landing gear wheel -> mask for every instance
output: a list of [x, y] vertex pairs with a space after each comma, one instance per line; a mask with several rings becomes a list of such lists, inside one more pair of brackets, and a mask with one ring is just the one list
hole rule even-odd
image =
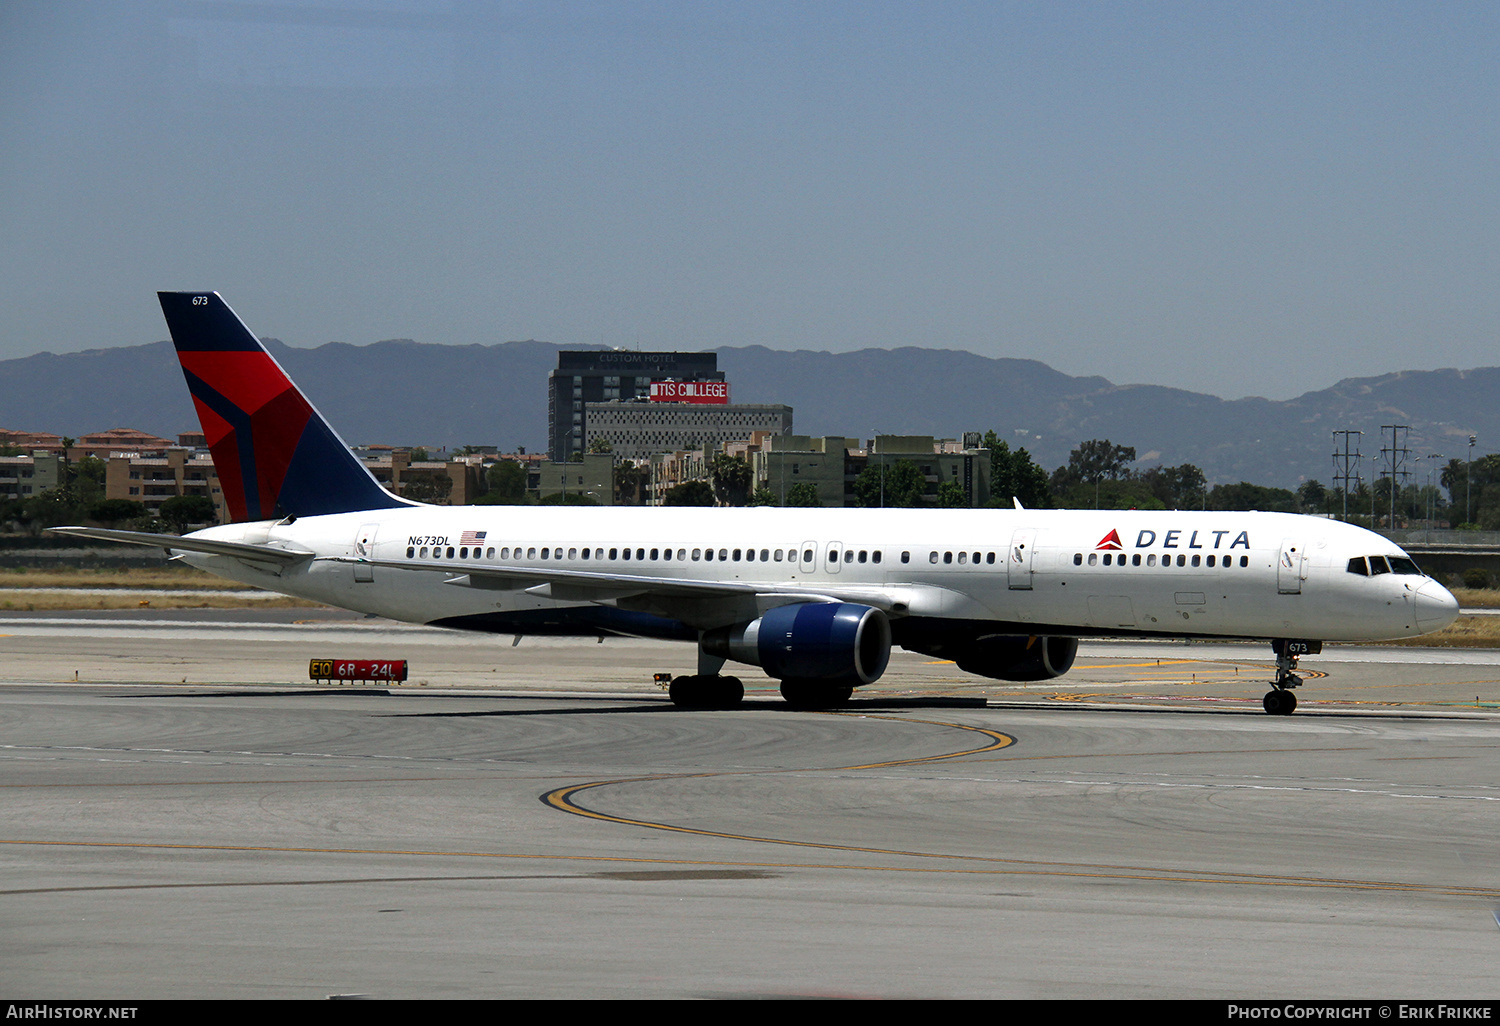
[[1275, 715], [1291, 715], [1297, 705], [1297, 699], [1294, 693], [1289, 690], [1273, 689], [1264, 696], [1263, 707], [1268, 714]]
[[784, 699], [793, 708], [807, 710], [825, 710], [839, 707], [848, 702], [853, 693], [853, 687], [830, 684], [821, 681], [801, 679], [787, 679], [782, 681], [780, 689]]
[[742, 700], [745, 692], [742, 683], [738, 678], [714, 675], [689, 675], [674, 678], [669, 685], [669, 696], [673, 704], [681, 708], [704, 709], [722, 709], [736, 707]]

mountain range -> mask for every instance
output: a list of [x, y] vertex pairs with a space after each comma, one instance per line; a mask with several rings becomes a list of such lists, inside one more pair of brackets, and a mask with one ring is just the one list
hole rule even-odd
[[[782, 351], [753, 346], [716, 350], [735, 403], [783, 403], [793, 407], [796, 433], [869, 438], [878, 433], [960, 438], [965, 431], [994, 431], [1014, 447], [1024, 447], [1048, 470], [1064, 463], [1078, 442], [1097, 437], [1136, 447], [1141, 466], [1194, 463], [1212, 483], [1251, 482], [1290, 488], [1311, 477], [1331, 483], [1336, 430], [1362, 430], [1363, 476], [1383, 466], [1380, 449], [1392, 446], [1387, 424], [1409, 425], [1407, 469], [1423, 484], [1434, 452], [1465, 459], [1471, 433], [1488, 452], [1500, 433], [1500, 368], [1403, 372], [1342, 381], [1282, 402], [1253, 397], [1233, 400], [1150, 384], [1115, 384], [1101, 377], [1071, 377], [1035, 360], [985, 357], [962, 351], [913, 348], [848, 352]], [[468, 444], [545, 450], [548, 374], [556, 366], [558, 345], [533, 341], [450, 347], [397, 339], [359, 346], [339, 342], [302, 350], [269, 338], [268, 348], [348, 442], [452, 448]], [[0, 360], [0, 428], [75, 435], [116, 427], [134, 428], [167, 437], [199, 428], [170, 342]]]

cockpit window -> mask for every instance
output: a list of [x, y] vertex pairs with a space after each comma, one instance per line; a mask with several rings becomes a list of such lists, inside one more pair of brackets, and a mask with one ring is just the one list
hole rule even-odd
[[1385, 557], [1381, 556], [1370, 556], [1369, 560], [1371, 576], [1383, 574], [1390, 572], [1390, 569]]
[[1355, 557], [1349, 560], [1347, 570], [1351, 573], [1363, 576], [1368, 576], [1368, 572], [1365, 557]]
[[1400, 574], [1421, 575], [1421, 572], [1416, 563], [1410, 558], [1392, 556], [1388, 557], [1393, 573]]

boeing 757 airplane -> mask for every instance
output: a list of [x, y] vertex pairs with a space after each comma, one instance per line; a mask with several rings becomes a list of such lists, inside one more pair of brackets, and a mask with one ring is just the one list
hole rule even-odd
[[1392, 542], [1369, 531], [1323, 518], [1260, 512], [852, 509], [433, 506], [402, 499], [383, 489], [216, 292], [163, 292], [159, 297], [234, 523], [178, 536], [72, 527], [58, 533], [164, 547], [177, 559], [225, 577], [289, 595], [403, 621], [502, 634], [632, 635], [696, 643], [698, 672], [672, 680], [670, 696], [679, 706], [727, 706], [744, 697], [740, 680], [720, 673], [727, 660], [762, 667], [794, 706], [836, 707], [884, 672], [893, 646], [956, 662], [969, 673], [1011, 681], [1045, 681], [1071, 669], [1081, 636], [1270, 640], [1278, 667], [1263, 706], [1271, 714], [1294, 710], [1298, 659], [1330, 641], [1355, 642], [1412, 637], [1444, 628], [1457, 617], [1457, 601]]

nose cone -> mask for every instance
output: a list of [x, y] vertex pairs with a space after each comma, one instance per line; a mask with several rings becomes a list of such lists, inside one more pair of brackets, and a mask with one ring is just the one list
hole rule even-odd
[[1418, 589], [1414, 602], [1416, 622], [1421, 633], [1425, 634], [1440, 630], [1448, 626], [1458, 618], [1459, 606], [1457, 600], [1446, 588], [1434, 581], [1429, 580]]

